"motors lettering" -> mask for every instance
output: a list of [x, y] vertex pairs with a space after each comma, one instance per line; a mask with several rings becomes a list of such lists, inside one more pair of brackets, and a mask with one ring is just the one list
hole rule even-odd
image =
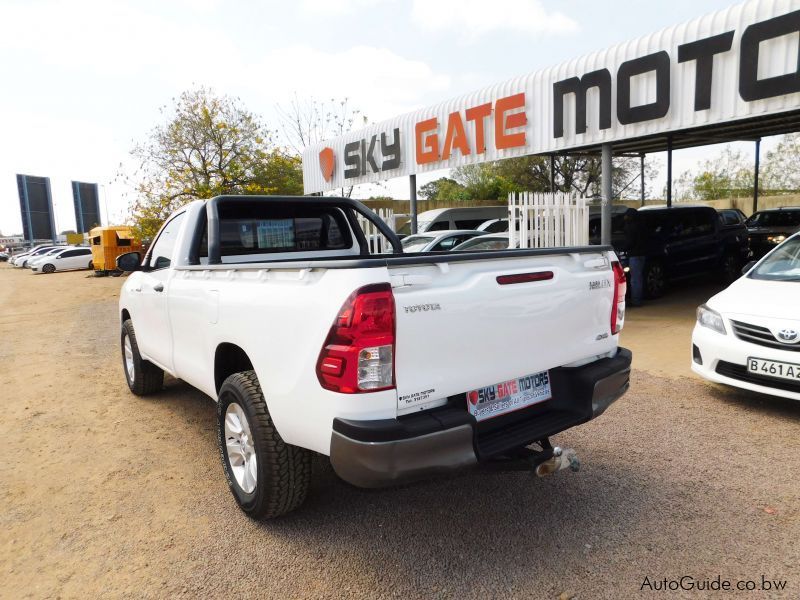
[[[664, 50], [626, 61], [619, 66], [616, 76], [616, 118], [622, 126], [666, 117], [670, 107], [671, 56]], [[740, 42], [738, 89], [739, 95], [743, 100], [749, 102], [800, 92], [800, 62], [794, 72], [763, 78], [758, 77], [759, 54], [762, 42], [800, 32], [800, 10], [750, 25], [743, 31]], [[575, 134], [584, 134], [587, 130], [587, 92], [594, 87], [598, 92], [598, 129], [602, 130], [612, 128], [612, 75], [608, 69], [601, 69], [553, 83], [553, 137], [558, 138], [564, 137], [564, 97], [570, 95], [575, 96]], [[714, 60], [716, 55], [723, 55], [732, 49], [735, 31], [728, 32], [680, 45], [677, 49], [677, 63], [695, 63], [694, 111], [710, 110]], [[647, 73], [654, 73], [656, 85], [655, 101], [640, 105], [632, 105], [631, 79]]]

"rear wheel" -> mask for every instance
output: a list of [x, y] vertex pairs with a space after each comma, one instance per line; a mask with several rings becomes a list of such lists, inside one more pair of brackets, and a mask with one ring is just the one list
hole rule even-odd
[[51, 273], [55, 272], [55, 266], [51, 264], [47, 264], [43, 265], [41, 269], [43, 273]]
[[164, 370], [141, 358], [131, 320], [127, 320], [122, 324], [121, 339], [122, 359], [126, 380], [131, 391], [140, 397], [160, 390], [163, 386]]
[[663, 265], [658, 262], [654, 261], [648, 263], [644, 270], [644, 292], [647, 298], [659, 298], [665, 293], [667, 281], [665, 271]]
[[255, 519], [276, 517], [288, 513], [300, 506], [305, 499], [310, 482], [311, 464], [311, 453], [307, 450], [285, 443], [275, 428], [270, 415], [255, 372], [251, 370], [230, 375], [220, 388], [217, 407], [218, 417], [218, 444], [225, 474], [230, 490], [242, 510], [249, 516]]
[[87, 269], [93, 269], [94, 266], [93, 261], [90, 261], [88, 264]]
[[741, 276], [741, 265], [739, 260], [733, 253], [724, 255], [721, 267], [721, 273], [724, 283], [730, 284]]

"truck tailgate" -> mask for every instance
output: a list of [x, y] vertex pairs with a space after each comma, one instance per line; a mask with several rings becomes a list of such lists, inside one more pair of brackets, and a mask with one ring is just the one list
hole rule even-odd
[[446, 397], [562, 366], [592, 359], [615, 350], [618, 338], [610, 333], [610, 318], [614, 292], [613, 253], [600, 251], [584, 253], [555, 253], [541, 256], [482, 258], [470, 261], [390, 267], [389, 271], [396, 303], [397, 324], [395, 366], [399, 416], [439, 405]]

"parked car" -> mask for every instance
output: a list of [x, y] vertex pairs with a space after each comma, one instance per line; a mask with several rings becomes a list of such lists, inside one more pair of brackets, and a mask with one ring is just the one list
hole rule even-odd
[[29, 262], [36, 257], [40, 256], [49, 251], [56, 248], [62, 248], [65, 246], [48, 245], [44, 246], [39, 246], [26, 253], [20, 255], [12, 260], [12, 265], [19, 268], [23, 268], [27, 267]]
[[746, 224], [751, 247], [754, 259], [759, 259], [795, 232], [800, 231], [800, 207], [781, 207], [783, 208], [770, 209], [756, 212], [747, 219]]
[[32, 268], [33, 265], [38, 262], [44, 260], [53, 255], [60, 252], [64, 249], [64, 245], [60, 247], [55, 247], [48, 250], [39, 255], [30, 257], [27, 261], [25, 267], [28, 268]]
[[697, 310], [697, 319], [692, 338], [692, 370], [710, 381], [800, 401], [800, 287], [800, 234], [795, 234], [774, 249], [758, 262], [747, 265], [746, 274]]
[[742, 210], [734, 208], [728, 209], [718, 209], [718, 210], [723, 226], [738, 226], [746, 223], [747, 217]]
[[9, 254], [5, 252], [0, 252], [0, 262], [5, 262], [9, 260]]
[[[625, 216], [636, 212], [636, 209], [621, 204], [611, 205], [611, 228], [612, 244], [615, 249], [624, 249], [626, 240], [625, 235]], [[601, 207], [594, 205], [589, 207], [589, 244], [601, 244]]]
[[[550, 445], [549, 436], [597, 417], [628, 389], [631, 353], [617, 345], [624, 318], [625, 278], [613, 251], [561, 248], [456, 254], [404, 254], [397, 236], [361, 202], [343, 198], [225, 196], [188, 204], [168, 219], [143, 259], [138, 251], [119, 256], [116, 266], [131, 273], [122, 286], [119, 308], [122, 366], [129, 389], [138, 396], [161, 390], [165, 371], [217, 399], [217, 430], [222, 464], [231, 492], [242, 510], [252, 517], [274, 517], [299, 507], [309, 488], [312, 453], [329, 456], [333, 469], [343, 479], [360, 487], [377, 487], [432, 476], [482, 463], [526, 465], [541, 475], [574, 463]], [[366, 217], [390, 242], [396, 253], [373, 255], [355, 215]], [[465, 343], [464, 332], [481, 343]]]
[[[480, 225], [489, 219], [508, 218], [508, 206], [489, 206], [487, 207], [470, 207], [448, 208], [429, 210], [418, 214], [418, 228], [417, 233], [425, 233], [433, 231], [456, 230], [474, 230]], [[397, 233], [401, 238], [412, 233], [410, 221], [399, 228]]]
[[509, 234], [486, 234], [468, 240], [452, 249], [455, 251], [469, 251], [492, 250], [509, 249]]
[[497, 218], [493, 219], [490, 219], [484, 222], [475, 229], [485, 233], [500, 233], [507, 232], [509, 229], [508, 218]]
[[92, 254], [91, 248], [87, 247], [66, 247], [52, 254], [48, 254], [32, 263], [31, 268], [34, 273], [51, 273], [59, 271], [86, 269], [93, 269]]
[[[418, 234], [407, 236], [401, 240], [401, 244], [405, 253], [444, 251], [448, 251], [465, 241], [481, 235], [481, 232], [470, 230], [454, 230], [450, 231], [438, 231], [427, 234]], [[391, 252], [391, 247], [386, 251]]]
[[[709, 274], [729, 283], [739, 277], [741, 268], [751, 257], [745, 225], [724, 225], [716, 210], [707, 206], [674, 206], [672, 207], [644, 207], [636, 210], [638, 225], [641, 229], [645, 247], [644, 292], [646, 297], [655, 298], [664, 294], [670, 281], [703, 274]], [[614, 241], [622, 264], [628, 266], [627, 250], [621, 241]]]

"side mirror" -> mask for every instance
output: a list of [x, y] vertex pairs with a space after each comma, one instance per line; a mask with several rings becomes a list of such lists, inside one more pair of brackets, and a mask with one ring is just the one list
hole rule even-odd
[[742, 269], [740, 274], [744, 275], [755, 266], [758, 261], [753, 260], [755, 261], [749, 261]]
[[132, 272], [142, 270], [141, 263], [142, 258], [140, 252], [128, 252], [117, 257], [116, 261], [116, 265], [119, 270], [126, 272]]

